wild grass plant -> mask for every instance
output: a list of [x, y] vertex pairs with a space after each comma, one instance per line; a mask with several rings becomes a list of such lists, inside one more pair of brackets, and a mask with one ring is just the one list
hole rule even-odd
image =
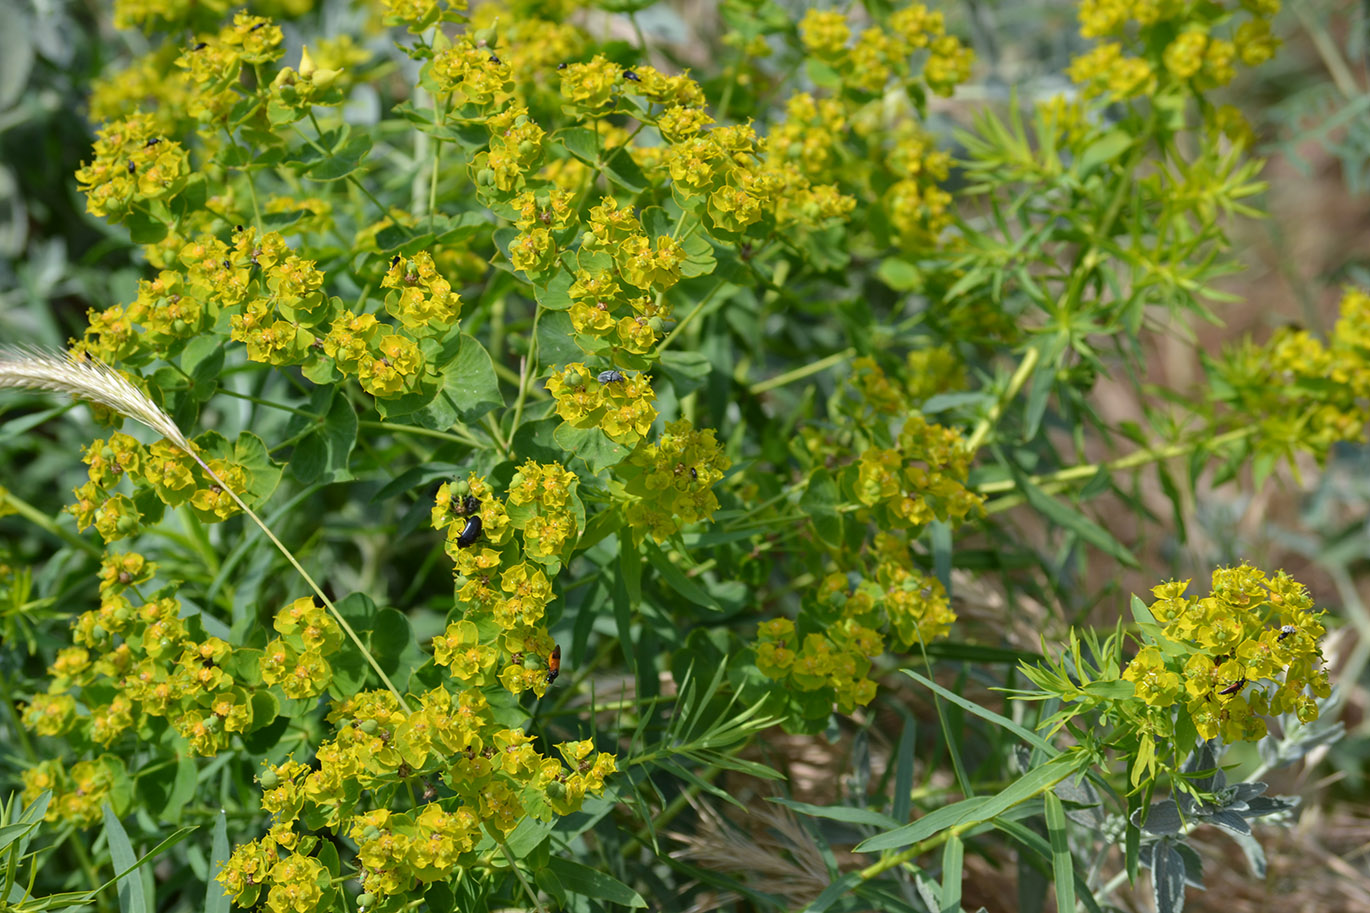
[[[1278, 53], [1278, 2], [1082, 2], [1071, 90], [997, 105], [956, 101], [975, 59], [953, 10], [880, 4], [793, 11], [770, 0], [726, 0], [688, 46], [652, 27], [685, 20], [649, 2], [374, 2], [121, 0], [98, 13], [136, 35], [88, 87], [96, 140], [74, 177], [89, 216], [130, 271], [127, 295], [99, 296], [62, 350], [0, 349], [0, 387], [56, 392], [82, 404], [100, 431], [66, 461], [86, 468], [60, 513], [44, 490], [0, 489], [14, 535], [0, 563], [4, 784], [16, 788], [0, 815], [0, 901], [18, 910], [433, 910], [754, 909], [959, 911], [969, 856], [1017, 866], [1019, 909], [1117, 909], [1133, 883], [1147, 879], [1157, 909], [1178, 912], [1204, 872], [1190, 835], [1208, 825], [1232, 834], [1259, 880], [1266, 862], [1251, 821], [1289, 821], [1297, 805], [1261, 779], [1337, 738], [1319, 598], [1282, 570], [1226, 565], [1197, 583], [1155, 568], [1148, 593], [1099, 599], [1081, 586], [1090, 564], [1137, 570], [1145, 559], [1089, 501], [1112, 495], [1134, 525], [1162, 524], [1131, 491], [1154, 476], [1181, 513], [1205, 479], [1257, 488], [1364, 435], [1370, 382], [1370, 295], [1350, 287], [1327, 337], [1292, 326], [1207, 356], [1197, 392], [1149, 385], [1146, 353], [1234, 306], [1232, 224], [1260, 216], [1262, 163], [1243, 113], [1222, 101], [1225, 86]], [[852, 745], [849, 768], [814, 803], [797, 797], [772, 742]], [[1035, 642], [967, 622], [984, 596], [1045, 609]], [[1146, 408], [1138, 422], [1107, 421], [1094, 399], [1101, 380], [1132, 387]], [[778, 865], [739, 867], [749, 820], [786, 834]], [[12, 433], [39, 437], [54, 421], [40, 395], [6, 398]]]

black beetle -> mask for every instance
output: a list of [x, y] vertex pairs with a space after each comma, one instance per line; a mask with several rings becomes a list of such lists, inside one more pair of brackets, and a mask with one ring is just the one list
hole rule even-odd
[[479, 515], [473, 515], [468, 518], [464, 527], [457, 539], [457, 546], [462, 549], [470, 547], [479, 539], [482, 531], [482, 522]]

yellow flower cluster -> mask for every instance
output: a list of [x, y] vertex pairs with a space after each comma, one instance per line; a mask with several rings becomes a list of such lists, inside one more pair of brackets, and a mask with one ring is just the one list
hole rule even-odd
[[386, 296], [385, 308], [407, 331], [418, 336], [436, 335], [453, 325], [461, 313], [460, 294], [453, 291], [450, 283], [438, 274], [432, 255], [426, 251], [419, 251], [411, 259], [397, 255], [391, 260], [389, 269], [381, 282], [381, 287], [393, 290]]
[[827, 575], [817, 589], [813, 602], [805, 605], [796, 621], [785, 618], [772, 619], [758, 627], [757, 668], [766, 676], [814, 696], [818, 700], [800, 702], [809, 718], [827, 714], [835, 703], [840, 712], [851, 713], [856, 705], [864, 706], [876, 695], [876, 685], [868, 676], [872, 659], [885, 652], [887, 635], [901, 651], [945, 636], [956, 617], [941, 583], [912, 564], [907, 541], [889, 533], [879, 533], [871, 553], [876, 557], [870, 577], [836, 571]]
[[76, 727], [94, 743], [107, 747], [132, 730], [147, 738], [154, 719], [165, 719], [195, 755], [209, 756], [225, 749], [234, 735], [248, 733], [255, 719], [253, 697], [261, 688], [228, 670], [259, 665], [266, 686], [276, 685], [288, 697], [315, 697], [331, 681], [331, 671], [322, 656], [338, 649], [342, 636], [335, 622], [309, 598], [298, 600], [277, 614], [275, 628], [282, 636], [268, 645], [257, 664], [258, 651], [234, 647], [218, 637], [205, 635], [197, 618], [181, 618], [181, 603], [170, 595], [139, 598], [139, 587], [153, 578], [155, 566], [136, 553], [107, 554], [100, 571], [100, 608], [80, 614], [73, 625], [73, 646], [60, 651], [50, 670], [49, 694], [34, 696], [25, 711], [24, 724], [40, 734], [56, 735]]
[[[315, 838], [300, 834], [295, 828], [316, 819], [356, 841], [358, 861], [364, 866], [363, 889], [370, 902], [450, 877], [455, 869], [477, 861], [476, 849], [487, 830], [505, 839], [526, 816], [546, 820], [578, 810], [587, 794], [599, 794], [616, 766], [612, 755], [594, 752], [593, 742], [567, 742], [556, 746], [570, 766], [535, 751], [526, 732], [503, 726], [478, 688], [463, 689], [456, 697], [440, 686], [420, 695], [418, 709], [406, 710], [390, 692], [362, 692], [336, 705], [328, 715], [336, 735], [319, 747], [317, 770], [293, 760], [266, 766], [259, 778], [263, 791], [263, 808], [274, 816], [268, 835], [237, 848], [217, 878], [239, 906], [252, 906], [265, 894], [267, 908], [296, 911], [302, 896], [314, 909], [321, 899], [309, 850]], [[355, 810], [357, 791], [395, 784], [423, 776], [430, 801], [410, 810]]]
[[514, 695], [530, 690], [540, 697], [552, 683], [548, 660], [555, 646], [545, 628], [544, 611], [554, 598], [552, 579], [573, 548], [586, 518], [577, 494], [579, 479], [559, 464], [542, 464], [527, 460], [512, 477], [504, 504], [495, 498], [485, 479], [472, 475], [467, 480], [440, 486], [432, 514], [434, 528], [447, 533], [447, 550], [459, 579], [457, 602], [464, 614], [434, 640], [435, 662], [450, 666], [458, 679], [476, 686], [489, 684], [493, 675]]
[[1370, 421], [1370, 294], [1358, 289], [1346, 289], [1340, 304], [1340, 315], [1326, 344], [1304, 329], [1279, 329], [1268, 343], [1259, 346], [1249, 342], [1230, 352], [1215, 367], [1226, 399], [1236, 411], [1238, 421], [1250, 422], [1259, 432], [1260, 446], [1272, 455], [1290, 458], [1303, 451], [1323, 460], [1336, 442], [1361, 440]]
[[578, 361], [569, 365], [546, 380], [546, 387], [556, 400], [557, 413], [563, 420], [577, 428], [599, 427], [611, 440], [628, 445], [636, 444], [647, 435], [657, 414], [653, 404], [654, 394], [646, 374], [638, 374], [630, 377], [612, 369], [597, 373]]
[[1181, 702], [1202, 739], [1221, 738], [1227, 742], [1260, 740], [1266, 733], [1266, 714], [1294, 713], [1305, 723], [1318, 718], [1317, 698], [1326, 698], [1331, 693], [1317, 642], [1325, 631], [1306, 589], [1282, 572], [1269, 578], [1258, 569], [1246, 565], [1214, 571], [1209, 597], [1185, 597], [1190, 581], [1174, 581], [1154, 587], [1150, 612], [1159, 626], [1158, 643], [1147, 644], [1122, 672], [1122, 679], [1133, 682], [1138, 698], [1165, 716]]
[[920, 527], [934, 520], [959, 522], [980, 508], [983, 499], [966, 488], [970, 456], [958, 431], [928, 422], [920, 413], [911, 413], [905, 421], [893, 449], [869, 447], [860, 455], [856, 497], [868, 507], [880, 506], [892, 525], [899, 527]]
[[638, 539], [649, 533], [658, 543], [675, 534], [685, 525], [709, 519], [719, 507], [712, 485], [722, 479], [730, 464], [715, 438], [714, 429], [695, 429], [686, 419], [669, 423], [656, 442], [645, 442], [634, 450], [625, 463], [616, 468], [616, 473], [624, 482], [624, 493], [630, 497], [625, 511], [629, 523]]
[[26, 804], [34, 802], [44, 790], [52, 790], [53, 798], [46, 810], [44, 820], [89, 826], [99, 823], [102, 817], [102, 806], [112, 798], [111, 792], [118, 785], [127, 786], [128, 778], [123, 762], [113, 755], [104, 755], [99, 758], [79, 761], [69, 766], [59, 759], [41, 761], [21, 772], [24, 787], [21, 800]]
[[936, 94], [950, 96], [956, 85], [969, 78], [974, 53], [955, 38], [946, 34], [942, 13], [931, 11], [924, 4], [914, 4], [894, 12], [889, 16], [886, 29], [871, 27], [863, 30], [853, 44], [851, 29], [842, 11], [809, 8], [799, 25], [801, 39], [806, 50], [815, 58], [832, 67], [846, 85], [867, 93], [880, 93], [891, 78], [910, 79], [909, 56], [920, 50], [927, 50], [921, 73], [922, 81]]
[[174, 196], [184, 187], [191, 170], [188, 156], [181, 144], [162, 135], [154, 116], [143, 114], [134, 115], [106, 125], [98, 131], [94, 147], [95, 159], [75, 172], [79, 189], [87, 195], [87, 212], [119, 223], [140, 207], [144, 208]]
[[[134, 535], [139, 531], [143, 515], [131, 498], [112, 490], [125, 478], [131, 480], [137, 492], [151, 488], [159, 502], [172, 507], [188, 503], [200, 519], [209, 523], [220, 522], [237, 513], [239, 508], [227, 491], [209, 477], [189, 455], [162, 438], [146, 446], [126, 434], [116, 433], [107, 440], [95, 440], [85, 449], [83, 459], [89, 465], [88, 482], [74, 490], [75, 502], [66, 509], [76, 518], [78, 529], [83, 530], [93, 525], [107, 543]], [[250, 493], [253, 478], [247, 467], [239, 461], [205, 455], [205, 462], [235, 492]], [[214, 432], [199, 438], [200, 451], [226, 452], [229, 444]]]
[[[1071, 78], [1084, 87], [1087, 94], [1107, 94], [1118, 100], [1170, 90], [1186, 83], [1199, 92], [1228, 84], [1235, 76], [1235, 61], [1255, 67], [1272, 57], [1278, 45], [1269, 23], [1280, 7], [1279, 0], [1266, 0], [1239, 4], [1248, 17], [1226, 38], [1213, 34], [1219, 27], [1229, 27], [1234, 15], [1220, 7], [1181, 3], [1174, 0], [1082, 0], [1079, 13], [1081, 35], [1086, 38], [1119, 40], [1105, 41], [1075, 60], [1070, 69]], [[1125, 44], [1142, 49], [1141, 56], [1128, 56]]]

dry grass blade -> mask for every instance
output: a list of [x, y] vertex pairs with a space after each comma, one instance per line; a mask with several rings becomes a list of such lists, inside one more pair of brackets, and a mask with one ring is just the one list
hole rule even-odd
[[60, 352], [34, 347], [1, 346], [0, 351], [0, 388], [26, 388], [62, 393], [103, 405], [154, 430], [194, 457], [191, 445], [170, 417], [157, 406], [149, 397], [111, 367], [96, 359], [78, 357], [69, 352]]

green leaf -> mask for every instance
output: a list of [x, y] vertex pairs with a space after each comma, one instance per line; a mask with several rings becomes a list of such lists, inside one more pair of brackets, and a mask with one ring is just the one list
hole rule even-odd
[[325, 157], [304, 169], [304, 175], [313, 181], [328, 182], [341, 180], [363, 169], [363, 161], [371, 151], [372, 141], [368, 134], [359, 132], [352, 135], [345, 144], [331, 152]]
[[779, 797], [769, 797], [768, 801], [782, 805], [806, 816], [822, 818], [859, 826], [868, 826], [889, 829], [899, 826], [899, 822], [886, 815], [869, 809], [840, 806], [819, 806]]
[[584, 462], [595, 476], [601, 474], [608, 468], [620, 464], [631, 452], [631, 448], [613, 441], [599, 428], [577, 428], [570, 424], [563, 422], [554, 433], [554, 439], [561, 448]]
[[378, 612], [369, 639], [369, 644], [372, 653], [381, 667], [397, 686], [403, 690], [411, 673], [426, 662], [428, 657], [420, 648], [407, 617], [393, 608], [385, 608]]
[[597, 134], [589, 128], [577, 127], [569, 127], [559, 132], [557, 136], [569, 153], [583, 162], [594, 167], [598, 167], [599, 140]]
[[1183, 859], [1168, 839], [1163, 839], [1152, 846], [1152, 887], [1158, 913], [1183, 913], [1185, 899], [1185, 869]]
[[557, 271], [546, 284], [540, 284], [533, 286], [536, 299], [541, 306], [550, 310], [563, 311], [569, 309], [573, 302], [569, 294], [569, 290], [574, 283], [575, 277], [569, 269], [564, 268]]
[[823, 913], [838, 901], [851, 895], [855, 888], [863, 884], [859, 872], [848, 872], [840, 878], [829, 884], [819, 896], [803, 909], [802, 913]]
[[938, 809], [907, 825], [866, 840], [856, 847], [856, 852], [871, 852], [901, 848], [914, 845], [952, 827], [964, 829], [990, 821], [1038, 795], [1088, 765], [1090, 757], [1082, 751], [1059, 755], [1029, 771], [994, 796], [970, 798]]
[[114, 868], [121, 873], [117, 878], [118, 884], [117, 894], [121, 913], [152, 913], [141, 877], [134, 870], [138, 863], [138, 859], [122, 825], [107, 802], [102, 805], [104, 820], [104, 830]]
[[1063, 803], [1052, 791], [1044, 795], [1045, 818], [1050, 840], [1058, 913], [1075, 913], [1076, 899], [1074, 888], [1074, 862], [1070, 851]]
[[840, 491], [830, 472], [825, 468], [818, 468], [810, 477], [804, 492], [799, 501], [800, 508], [810, 517], [819, 536], [827, 542], [840, 542], [842, 531], [842, 520], [837, 508], [841, 501]]
[[882, 260], [876, 271], [877, 277], [894, 291], [905, 292], [918, 290], [923, 285], [923, 278], [921, 270], [915, 264], [900, 258], [892, 257]]
[[545, 364], [559, 366], [582, 360], [584, 353], [576, 343], [577, 335], [568, 313], [556, 309], [542, 312], [539, 318], [536, 334], [539, 360]]
[[223, 886], [215, 879], [230, 857], [230, 848], [227, 834], [226, 813], [221, 809], [215, 817], [206, 888], [206, 895], [203, 913], [228, 913], [230, 906], [230, 895], [225, 892]]
[[961, 906], [964, 854], [964, 844], [958, 836], [953, 835], [944, 846], [942, 861], [942, 877], [940, 897], [940, 909], [944, 911], [959, 911]]
[[[443, 386], [438, 398], [464, 422], [470, 424], [494, 409], [503, 407], [504, 403], [491, 357], [484, 347], [472, 337], [461, 334], [458, 355], [442, 369]], [[424, 413], [419, 416], [422, 422]]]
[[653, 541], [645, 540], [642, 547], [649, 561], [673, 591], [696, 605], [720, 612], [724, 610], [715, 597], [692, 579], [686, 576], [660, 549]]
[[1080, 155], [1076, 162], [1073, 170], [1082, 178], [1087, 176], [1100, 166], [1119, 157], [1131, 147], [1137, 140], [1129, 131], [1120, 128], [1112, 130], [1090, 143]]
[[1106, 530], [1079, 512], [1052, 497], [1030, 481], [1025, 474], [1015, 472], [1015, 481], [1030, 505], [1051, 522], [1070, 532], [1114, 558], [1132, 568], [1140, 567], [1135, 556]]
[[669, 349], [662, 354], [660, 365], [678, 397], [683, 397], [703, 386], [712, 370], [712, 365], [707, 356], [700, 352]]
[[1056, 748], [1040, 736], [1005, 717], [964, 698], [910, 669], [902, 669], [903, 673], [936, 693], [941, 697], [1017, 736], [1032, 745], [1053, 756], [1060, 754]]
[[548, 867], [568, 891], [596, 901], [602, 901], [632, 908], [647, 907], [647, 902], [629, 887], [611, 876], [563, 857], [553, 856], [548, 860]]
[[611, 153], [603, 164], [602, 171], [609, 180], [631, 193], [640, 193], [648, 188], [649, 182], [625, 146], [620, 146]]

